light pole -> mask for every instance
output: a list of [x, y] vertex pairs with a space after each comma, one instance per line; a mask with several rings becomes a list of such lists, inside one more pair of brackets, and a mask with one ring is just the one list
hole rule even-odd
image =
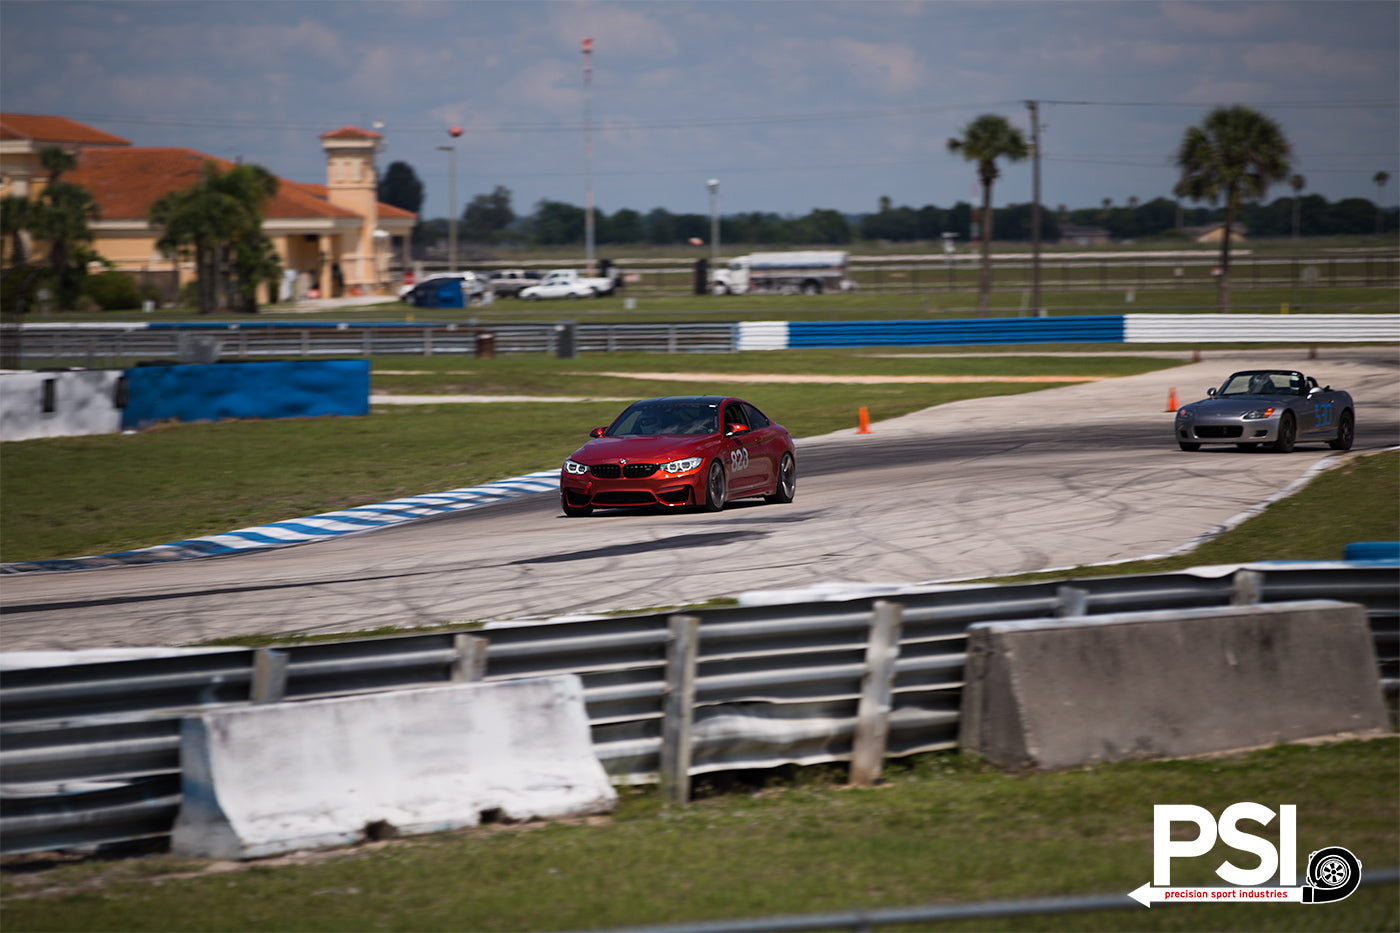
[[717, 271], [719, 259], [719, 238], [718, 193], [719, 183], [717, 179], [709, 179], [706, 184], [710, 195], [711, 245], [711, 277]]
[[[455, 145], [437, 146], [438, 151], [446, 151], [449, 155], [449, 195], [450, 203], [449, 226], [449, 272], [457, 272], [457, 227], [455, 165]], [[449, 135], [455, 139], [461, 136], [462, 128], [455, 126], [448, 130]]]

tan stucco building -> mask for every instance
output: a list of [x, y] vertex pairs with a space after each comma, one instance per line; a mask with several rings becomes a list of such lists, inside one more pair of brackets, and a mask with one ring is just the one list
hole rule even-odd
[[[95, 252], [117, 268], [153, 280], [164, 278], [176, 286], [194, 278], [193, 262], [176, 262], [154, 247], [159, 235], [145, 219], [151, 206], [160, 196], [196, 184], [205, 162], [213, 162], [226, 172], [234, 163], [185, 148], [132, 147], [129, 141], [61, 117], [0, 113], [0, 195], [36, 197], [47, 180], [37, 153], [55, 144], [78, 155], [78, 167], [63, 178], [91, 191], [102, 214], [93, 224]], [[377, 201], [377, 156], [382, 138], [379, 133], [347, 126], [319, 136], [327, 164], [325, 185], [299, 183], [279, 178], [279, 189], [264, 209], [263, 231], [274, 244], [287, 277], [280, 297], [303, 297], [314, 289], [323, 297], [392, 292], [392, 237], [409, 237], [417, 218], [413, 213]]]

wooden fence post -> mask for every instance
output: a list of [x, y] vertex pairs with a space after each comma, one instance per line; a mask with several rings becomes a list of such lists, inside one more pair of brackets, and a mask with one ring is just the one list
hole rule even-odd
[[663, 796], [668, 803], [686, 804], [690, 796], [690, 769], [692, 754], [691, 741], [698, 646], [699, 617], [678, 615], [668, 618], [668, 638], [660, 774]]
[[896, 665], [899, 657], [902, 626], [902, 604], [879, 600], [874, 603], [853, 743], [849, 781], [854, 786], [872, 786], [880, 780], [889, 732], [889, 719], [893, 704], [892, 696]]

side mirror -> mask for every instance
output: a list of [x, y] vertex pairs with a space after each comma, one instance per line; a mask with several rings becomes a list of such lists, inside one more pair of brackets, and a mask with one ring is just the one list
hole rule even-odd
[[1206, 390], [1206, 394], [1213, 397], [1216, 393], [1216, 389], [1213, 387], [1211, 387]]
[[750, 432], [750, 428], [744, 424], [732, 423], [728, 426], [727, 437]]
[[590, 438], [600, 438], [604, 436], [606, 429], [605, 427], [594, 427], [589, 433]]

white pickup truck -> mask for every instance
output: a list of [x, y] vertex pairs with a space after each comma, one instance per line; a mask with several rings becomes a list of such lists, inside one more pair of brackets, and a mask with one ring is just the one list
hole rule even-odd
[[526, 287], [520, 291], [519, 297], [526, 300], [535, 300], [561, 298], [590, 298], [611, 294], [615, 286], [615, 280], [610, 277], [587, 277], [572, 269], [557, 269], [549, 272], [539, 284]]

